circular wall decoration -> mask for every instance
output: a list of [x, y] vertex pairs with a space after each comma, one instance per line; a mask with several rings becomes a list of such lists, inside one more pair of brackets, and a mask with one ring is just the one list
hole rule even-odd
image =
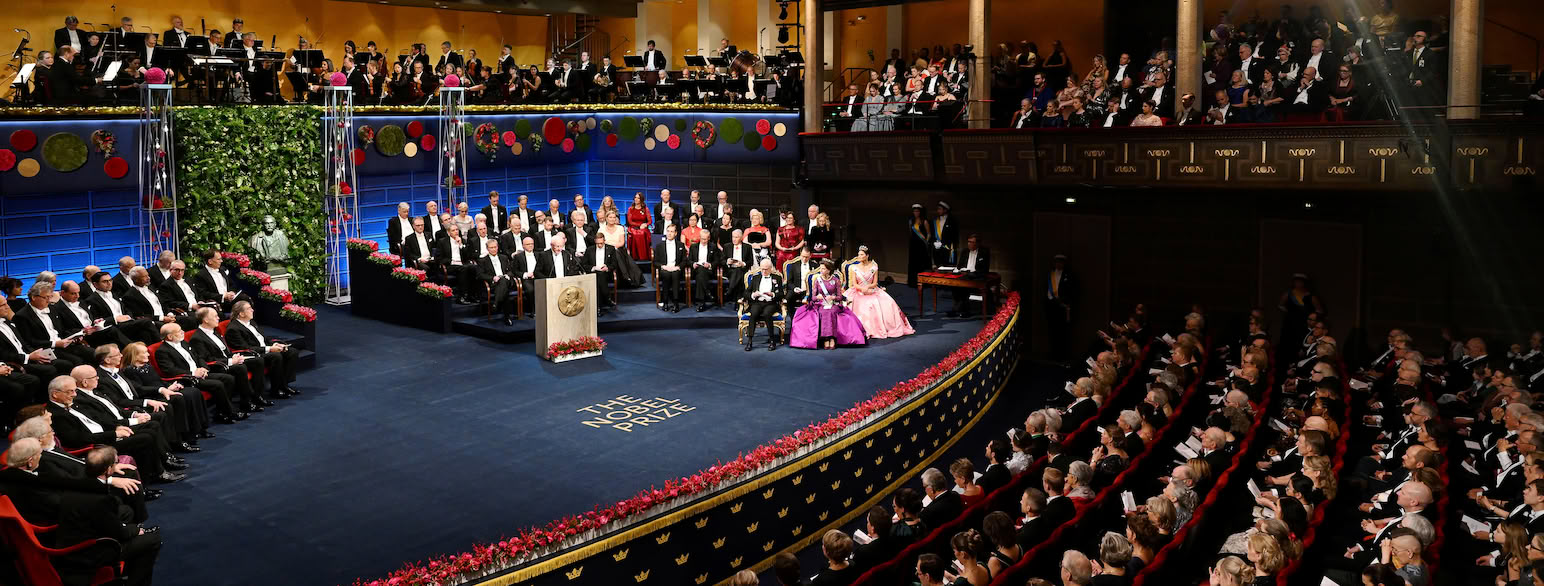
[[4, 172], [9, 171], [16, 166], [16, 156], [15, 152], [9, 149], [0, 149], [0, 172]]
[[513, 155], [517, 156], [521, 155], [524, 149], [523, 144], [524, 143], [516, 142], [510, 148]]
[[10, 143], [13, 148], [19, 152], [29, 152], [37, 145], [37, 135], [30, 130], [22, 129], [13, 132], [10, 136]]
[[656, 145], [656, 141], [651, 137], [644, 139], [644, 148], [649, 151], [653, 151]]
[[773, 128], [773, 132], [777, 137], [781, 137], [786, 135], [787, 131], [787, 127], [785, 123], [780, 122], [775, 124]]
[[738, 119], [732, 118], [727, 118], [719, 124], [719, 133], [725, 141], [732, 143], [740, 142], [744, 138], [745, 130], [742, 124]]
[[506, 131], [502, 133], [501, 138], [504, 146], [511, 147], [518, 143], [518, 135], [512, 131]]
[[99, 153], [107, 157], [114, 156], [117, 150], [117, 139], [113, 133], [104, 129], [100, 129], [93, 132], [90, 137], [93, 148]]
[[561, 142], [561, 147], [564, 153], [569, 153], [574, 151], [576, 145], [574, 139], [570, 138], [564, 138]]
[[594, 117], [590, 117], [585, 120], [585, 125], [588, 130], [592, 130], [597, 128], [597, 121]]
[[668, 138], [666, 142], [667, 146], [672, 149], [679, 149], [681, 142], [680, 135], [671, 134]]
[[528, 119], [522, 118], [516, 121], [514, 133], [518, 136], [529, 136], [533, 131], [531, 123]]
[[619, 141], [618, 135], [613, 133], [614, 134], [607, 134], [606, 137], [605, 142], [608, 147], [616, 147]]
[[418, 153], [418, 143], [408, 142], [402, 146], [402, 153], [409, 158], [415, 157]]
[[104, 173], [113, 179], [120, 179], [126, 175], [128, 171], [128, 165], [126, 160], [121, 157], [114, 156], [107, 159], [104, 163], [103, 167]]
[[432, 151], [436, 148], [437, 141], [434, 135], [430, 134], [426, 134], [421, 137], [420, 142], [421, 150], [426, 151]]
[[640, 122], [640, 128], [641, 132], [646, 135], [656, 125], [653, 119], [649, 117], [644, 117]]
[[71, 172], [81, 167], [87, 160], [87, 144], [79, 137], [70, 133], [57, 133], [50, 136], [44, 141], [42, 151], [44, 162], [55, 171], [64, 172]]
[[600, 121], [598, 126], [603, 132], [610, 133], [614, 129], [614, 125], [612, 121], [608, 119]]
[[763, 118], [758, 120], [755, 126], [757, 133], [764, 135], [771, 133], [771, 124], [769, 120]]
[[662, 142], [668, 139], [671, 134], [669, 127], [663, 124], [660, 124], [654, 128], [653, 137], [657, 142]]
[[681, 132], [686, 131], [689, 126], [688, 120], [684, 119], [678, 119], [674, 121], [674, 127], [676, 131]]
[[748, 151], [755, 151], [759, 149], [761, 145], [761, 136], [754, 132], [747, 132], [744, 137], [743, 142], [744, 145]]
[[557, 145], [564, 139], [566, 132], [566, 126], [562, 120], [556, 117], [550, 117], [544, 122], [542, 131], [543, 137], [546, 142], [553, 145]]
[[776, 149], [777, 145], [777, 140], [772, 136], [768, 135], [762, 137], [761, 144], [761, 149], [768, 151], [772, 151]]
[[416, 121], [409, 122], [406, 128], [407, 135], [416, 140], [423, 132], [423, 125], [420, 121]]
[[356, 166], [361, 165], [365, 162], [366, 152], [361, 148], [355, 148], [352, 152], [353, 161]]
[[591, 134], [587, 133], [579, 136], [576, 140], [576, 149], [582, 152], [589, 150], [592, 145]]
[[715, 142], [717, 135], [717, 131], [713, 123], [706, 120], [700, 120], [693, 126], [691, 135], [695, 144], [699, 148], [705, 149], [711, 146]]
[[37, 160], [33, 158], [28, 158], [19, 162], [16, 166], [17, 171], [22, 177], [29, 178], [36, 176], [40, 170], [40, 166]]
[[617, 132], [621, 139], [630, 142], [638, 138], [641, 131], [639, 122], [634, 118], [629, 116], [623, 118], [618, 127]]
[[407, 138], [402, 127], [395, 125], [386, 125], [377, 133], [375, 143], [377, 151], [382, 155], [388, 157], [393, 157], [403, 153]]

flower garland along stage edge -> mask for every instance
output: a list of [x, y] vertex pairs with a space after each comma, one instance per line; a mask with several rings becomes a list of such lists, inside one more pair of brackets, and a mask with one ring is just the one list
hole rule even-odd
[[547, 355], [549, 359], [578, 354], [602, 351], [607, 345], [603, 339], [595, 336], [585, 336], [576, 339], [552, 343], [547, 350]]
[[[290, 259], [285, 265], [291, 276], [288, 286], [296, 301], [303, 305], [320, 301], [326, 285], [324, 237], [328, 224], [319, 198], [324, 188], [321, 146], [321, 110], [313, 108], [255, 107], [228, 106], [178, 109], [175, 119], [178, 210], [181, 250], [190, 255], [208, 249], [247, 253], [253, 226], [260, 226], [265, 215], [272, 215], [290, 243]], [[203, 265], [189, 257], [189, 266]]]
[[382, 579], [354, 581], [356, 586], [436, 586], [472, 580], [536, 560], [545, 555], [617, 532], [673, 511], [678, 504], [690, 503], [694, 497], [755, 476], [783, 463], [788, 458], [815, 451], [868, 423], [953, 375], [956, 370], [970, 363], [1004, 330], [1019, 309], [1020, 296], [1010, 292], [992, 319], [972, 338], [938, 362], [912, 378], [886, 389], [821, 423], [815, 423], [737, 456], [734, 460], [708, 468], [692, 476], [669, 480], [660, 488], [651, 488], [618, 503], [549, 522], [545, 527], [521, 529], [516, 537], [474, 546], [471, 551], [410, 564]]

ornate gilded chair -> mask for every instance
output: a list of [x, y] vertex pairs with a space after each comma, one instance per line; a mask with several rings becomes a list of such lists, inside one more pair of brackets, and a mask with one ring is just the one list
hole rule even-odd
[[[737, 301], [737, 318], [738, 340], [741, 344], [745, 343], [748, 335], [752, 335], [749, 311], [749, 306], [742, 295]], [[773, 317], [773, 326], [780, 340], [786, 341], [789, 334], [788, 321], [785, 314], [786, 305], [779, 303], [776, 312]], [[743, 277], [743, 289], [748, 290], [750, 286], [749, 281], [751, 276], [759, 273], [759, 271], [748, 271]], [[773, 271], [779, 276], [785, 276], [781, 273]]]

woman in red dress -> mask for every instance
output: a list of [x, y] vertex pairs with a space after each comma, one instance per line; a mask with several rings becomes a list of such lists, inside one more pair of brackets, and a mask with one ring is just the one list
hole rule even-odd
[[652, 223], [650, 212], [644, 202], [644, 196], [642, 192], [637, 192], [627, 212], [628, 240], [628, 249], [634, 260], [650, 260], [652, 252], [650, 227]]
[[777, 252], [774, 266], [780, 270], [786, 262], [799, 256], [799, 252], [805, 245], [805, 232], [795, 219], [793, 212], [785, 209], [781, 214], [783, 220], [781, 225], [777, 230], [776, 246]]
[[709, 232], [699, 225], [700, 219], [699, 214], [693, 213], [688, 216], [686, 227], [681, 232], [681, 240], [684, 246], [689, 247], [699, 242], [703, 242], [708, 240]]

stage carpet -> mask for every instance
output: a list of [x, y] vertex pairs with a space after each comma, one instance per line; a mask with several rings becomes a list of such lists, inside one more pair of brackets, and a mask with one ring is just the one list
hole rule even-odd
[[[346, 310], [324, 308], [318, 320], [319, 368], [302, 374], [296, 386], [305, 393], [235, 426], [218, 426], [202, 453], [189, 456], [193, 474], [151, 505], [151, 523], [161, 525], [165, 542], [156, 571], [156, 584], [332, 584], [382, 576], [407, 562], [462, 551], [522, 528], [626, 498], [665, 479], [687, 475], [846, 408], [938, 361], [980, 329], [980, 319], [916, 318], [915, 290], [890, 289], [912, 316], [917, 335], [873, 342], [864, 349], [766, 351], [762, 330], [755, 352], [743, 352], [732, 329], [631, 331], [608, 335], [605, 356], [553, 366], [534, 356], [533, 344], [501, 344], [456, 334], [441, 335], [352, 317]], [[652, 402], [647, 415], [626, 431], [603, 421], [622, 395]]]

